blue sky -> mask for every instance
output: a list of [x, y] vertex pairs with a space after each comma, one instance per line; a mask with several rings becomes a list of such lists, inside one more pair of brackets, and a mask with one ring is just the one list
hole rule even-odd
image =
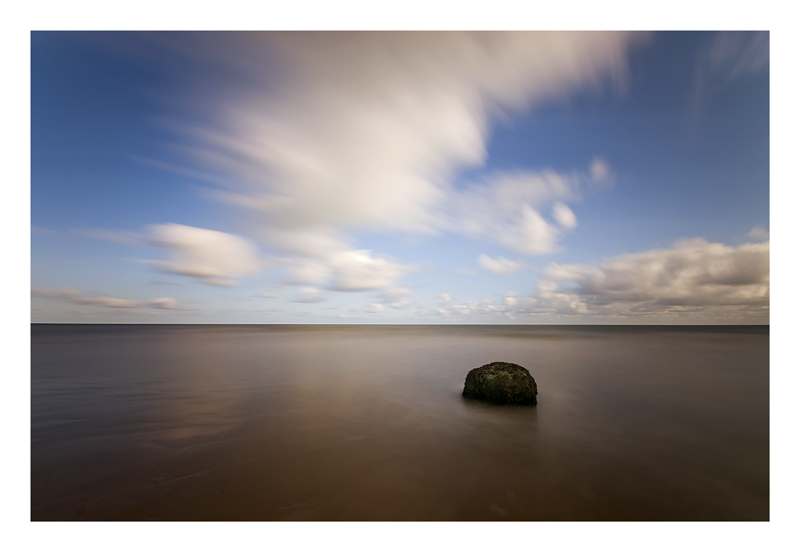
[[34, 32], [31, 36], [31, 241], [33, 322], [252, 323], [665, 323], [769, 323], [769, 35], [765, 33], [114, 33]]

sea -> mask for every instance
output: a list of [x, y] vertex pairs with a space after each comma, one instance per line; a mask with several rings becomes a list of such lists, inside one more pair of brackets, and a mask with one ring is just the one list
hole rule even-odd
[[[33, 324], [31, 330], [31, 520], [205, 521], [769, 521], [769, 326], [359, 325], [111, 325]], [[537, 406], [498, 406], [462, 398], [463, 383], [469, 370], [494, 361], [513, 362], [530, 370], [539, 390]]]

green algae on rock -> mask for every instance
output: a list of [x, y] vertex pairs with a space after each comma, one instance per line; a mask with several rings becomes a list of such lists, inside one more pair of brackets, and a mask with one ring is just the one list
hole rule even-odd
[[538, 392], [536, 382], [528, 370], [521, 366], [512, 363], [502, 362], [493, 362], [470, 371], [467, 375], [462, 395], [466, 398], [481, 400], [496, 404], [511, 405], [536, 405]]

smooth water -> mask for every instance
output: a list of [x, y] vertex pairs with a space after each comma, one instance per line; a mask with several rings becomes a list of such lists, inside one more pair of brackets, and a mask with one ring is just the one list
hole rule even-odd
[[[769, 520], [769, 327], [457, 326], [41, 325], [32, 325], [32, 520]], [[464, 400], [460, 395], [468, 370], [499, 359], [528, 367], [539, 385], [538, 406], [495, 406]]]

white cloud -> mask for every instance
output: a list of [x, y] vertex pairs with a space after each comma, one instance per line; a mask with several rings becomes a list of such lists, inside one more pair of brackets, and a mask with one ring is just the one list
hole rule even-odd
[[[590, 189], [596, 186], [597, 178], [592, 174], [598, 172], [597, 163], [602, 163], [603, 181], [608, 180], [610, 168], [603, 162], [596, 159], [589, 173], [560, 174], [553, 171], [500, 173], [489, 176], [482, 182], [468, 186], [463, 190], [453, 194], [446, 210], [441, 216], [440, 224], [446, 229], [471, 237], [491, 240], [521, 254], [534, 255], [551, 253], [558, 250], [558, 241], [563, 235], [564, 229], [572, 229], [578, 224], [575, 216], [563, 201], [580, 199], [584, 189]], [[540, 213], [540, 209], [552, 204], [553, 216], [561, 228], [547, 221]]]
[[115, 308], [136, 308], [142, 306], [137, 302], [125, 299], [106, 297], [89, 297], [81, 295], [78, 291], [70, 289], [58, 288], [33, 288], [31, 291], [34, 296], [84, 305], [92, 305]]
[[577, 220], [573, 212], [569, 208], [568, 206], [561, 202], [557, 202], [553, 207], [553, 217], [563, 228], [572, 229], [577, 225]]
[[171, 259], [167, 261], [146, 261], [150, 264], [161, 266], [165, 271], [203, 279], [208, 284], [224, 286], [236, 285], [235, 279], [256, 273], [260, 267], [256, 249], [251, 243], [242, 237], [217, 231], [170, 223], [150, 227], [149, 240], [152, 244], [168, 249], [171, 253]]
[[286, 269], [289, 273], [289, 277], [281, 281], [282, 284], [291, 285], [320, 285], [327, 281], [331, 275], [331, 270], [326, 264], [320, 261], [301, 257], [284, 259], [277, 259], [278, 263], [284, 265]]
[[182, 309], [178, 304], [175, 299], [171, 298], [164, 297], [151, 300], [146, 303], [146, 306], [161, 309], [171, 310], [175, 310]]
[[769, 32], [718, 32], [710, 46], [703, 54], [706, 62], [713, 71], [725, 74], [728, 79], [755, 74], [769, 63]]
[[359, 291], [389, 288], [397, 278], [411, 270], [411, 268], [400, 264], [387, 256], [377, 256], [368, 250], [348, 250], [338, 252], [330, 257], [328, 261], [334, 279], [327, 288], [336, 291]]
[[385, 309], [384, 305], [380, 304], [374, 303], [365, 308], [365, 311], [369, 313], [379, 313], [384, 311]]
[[[355, 33], [271, 33], [239, 35], [233, 48], [215, 50], [215, 60], [243, 72], [241, 80], [227, 93], [214, 92], [220, 104], [209, 106], [207, 112], [223, 114], [212, 126], [187, 130], [194, 143], [184, 149], [222, 180], [242, 184], [216, 193], [218, 198], [249, 208], [261, 239], [292, 257], [303, 257], [323, 265], [330, 273], [293, 280], [318, 286], [328, 276], [331, 290], [344, 291], [393, 287], [401, 268], [351, 247], [351, 234], [368, 228], [423, 233], [450, 231], [497, 242], [525, 255], [555, 252], [562, 229], [545, 221], [538, 209], [575, 197], [575, 185], [582, 177], [551, 172], [500, 175], [463, 193], [456, 190], [450, 180], [461, 168], [483, 166], [492, 118], [585, 88], [624, 78], [627, 51], [636, 36], [628, 33], [489, 32], [395, 33]], [[230, 276], [202, 276], [215, 283], [230, 281]], [[192, 262], [172, 267], [195, 274]], [[590, 171], [596, 180], [603, 172], [596, 163]], [[484, 195], [493, 200], [488, 206], [480, 201]]]
[[764, 227], [760, 226], [755, 226], [748, 232], [747, 237], [751, 238], [757, 241], [769, 241], [769, 233]]
[[82, 305], [90, 305], [113, 308], [118, 308], [133, 309], [143, 307], [148, 307], [173, 310], [177, 309], [186, 310], [179, 306], [176, 300], [171, 298], [159, 298], [148, 301], [143, 304], [132, 300], [109, 297], [94, 297], [86, 296], [76, 290], [61, 288], [43, 288], [39, 287], [31, 290], [32, 295], [39, 297], [67, 302]]
[[756, 75], [769, 64], [769, 33], [765, 31], [750, 32], [722, 31], [714, 34], [712, 39], [698, 53], [695, 61], [690, 136], [691, 140], [696, 140], [701, 129], [706, 107], [722, 89], [726, 87], [731, 81]]
[[440, 294], [436, 297], [439, 299], [439, 305], [442, 306], [446, 306], [450, 304], [453, 300], [451, 296], [448, 294]]
[[475, 301], [468, 301], [462, 304], [451, 305], [446, 307], [441, 307], [433, 311], [433, 314], [443, 315], [447, 317], [454, 317], [464, 319], [479, 318], [489, 316], [495, 316], [504, 309], [495, 305], [490, 301], [485, 300], [479, 303]]
[[769, 243], [746, 244], [736, 247], [696, 239], [678, 242], [673, 248], [619, 256], [598, 265], [552, 265], [547, 269], [534, 294], [534, 299], [523, 306], [530, 312], [547, 312], [563, 314], [603, 314], [634, 315], [638, 312], [665, 313], [697, 307], [706, 311], [722, 308], [755, 315], [766, 312], [769, 305]]
[[506, 275], [514, 272], [520, 269], [521, 267], [520, 263], [501, 257], [494, 259], [484, 254], [481, 254], [478, 259], [480, 266], [496, 275]]
[[292, 302], [301, 303], [315, 303], [325, 301], [325, 298], [320, 295], [321, 290], [314, 288], [308, 287], [310, 288], [303, 288], [301, 295], [296, 296], [291, 299]]
[[270, 292], [260, 292], [257, 297], [268, 298], [277, 298], [281, 297], [281, 295], [276, 293]]
[[735, 248], [717, 243], [709, 243], [701, 239], [678, 242], [673, 248], [619, 256], [595, 268], [584, 265], [551, 266], [546, 272], [546, 278], [552, 281], [572, 280], [578, 284], [575, 293], [582, 296], [601, 298], [605, 301], [624, 302], [657, 301], [667, 305], [690, 304], [767, 304], [769, 289], [769, 243], [745, 244]]
[[590, 166], [590, 173], [593, 181], [598, 183], [607, 181], [611, 175], [611, 170], [609, 165], [601, 158], [594, 158]]
[[541, 321], [572, 319], [587, 322], [601, 319], [605, 321], [647, 317], [651, 322], [664, 323], [676, 318], [703, 323], [768, 323], [769, 309], [769, 243], [748, 243], [736, 247], [695, 239], [678, 242], [672, 248], [622, 255], [608, 260], [598, 265], [549, 265], [529, 298], [521, 298], [510, 292], [506, 293], [501, 306], [485, 303], [467, 302], [461, 305], [441, 306], [432, 313], [467, 320], [496, 320], [501, 316], [526, 316]]
[[401, 264], [387, 256], [379, 256], [368, 250], [336, 250], [317, 258], [293, 257], [274, 260], [278, 264], [282, 264], [290, 275], [280, 283], [291, 285], [316, 285], [332, 291], [366, 291], [390, 288], [398, 277], [411, 271], [412, 267]]
[[394, 309], [402, 310], [410, 308], [412, 306], [412, 302], [409, 297], [412, 293], [409, 289], [391, 287], [393, 288], [386, 289], [381, 295], [382, 303]]

